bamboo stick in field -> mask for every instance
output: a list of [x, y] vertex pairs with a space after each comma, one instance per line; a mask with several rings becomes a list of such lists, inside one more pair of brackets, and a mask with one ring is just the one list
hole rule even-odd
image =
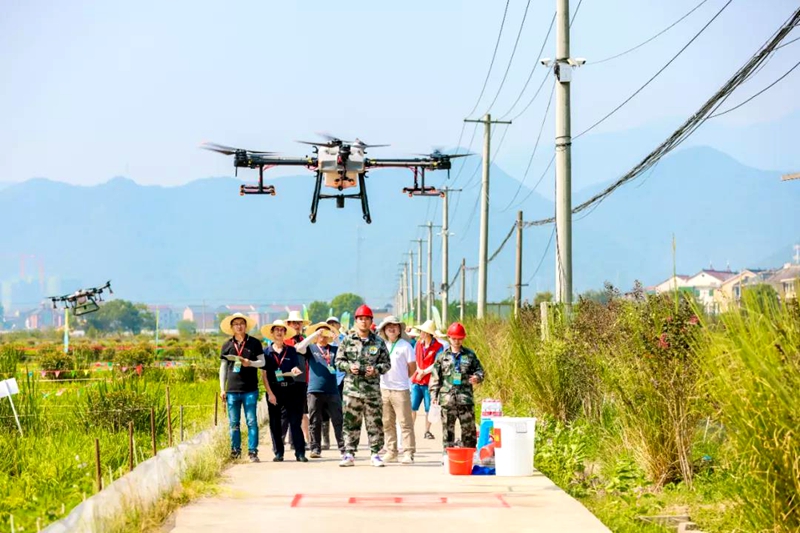
[[179, 412], [180, 440], [182, 443], [184, 440], [184, 418], [183, 420], [184, 412], [184, 406], [181, 405], [179, 408]]
[[100, 448], [99, 439], [96, 438], [94, 439], [95, 447], [96, 476], [97, 486], [97, 492], [101, 491], [103, 487], [102, 475], [101, 462]]
[[150, 412], [151, 437], [152, 455], [155, 456], [157, 452], [156, 440], [155, 425], [155, 415], [154, 408], [150, 407]]
[[128, 430], [129, 457], [129, 471], [132, 471], [134, 467], [134, 426], [133, 421], [129, 421]]
[[219, 397], [216, 393], [215, 395], [214, 416], [214, 426], [216, 427], [218, 424], [218, 409]]
[[166, 400], [167, 418], [168, 440], [168, 447], [172, 447], [173, 444], [172, 435], [171, 406], [170, 397], [170, 390], [168, 385], [166, 388]]

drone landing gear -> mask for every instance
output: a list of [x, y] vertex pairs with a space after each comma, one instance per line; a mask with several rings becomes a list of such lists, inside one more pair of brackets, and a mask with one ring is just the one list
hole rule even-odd
[[368, 200], [365, 180], [367, 174], [363, 173], [359, 175], [359, 181], [360, 193], [362, 208], [363, 217], [367, 224], [371, 224], [371, 219]]
[[317, 171], [316, 176], [315, 186], [314, 193], [312, 199], [311, 211], [310, 218], [311, 223], [315, 223], [317, 215], [318, 208], [323, 177], [321, 172]]
[[266, 194], [274, 196], [276, 195], [275, 188], [273, 185], [269, 185], [265, 186], [263, 182], [264, 164], [259, 167], [259, 179], [257, 185], [248, 185], [242, 184], [240, 187], [240, 196], [255, 194], [259, 195], [262, 194]]

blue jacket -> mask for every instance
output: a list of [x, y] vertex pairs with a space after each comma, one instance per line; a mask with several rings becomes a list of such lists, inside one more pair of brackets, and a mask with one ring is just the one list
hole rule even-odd
[[[315, 343], [308, 346], [309, 379], [308, 392], [311, 393], [330, 394], [334, 394], [338, 395], [337, 376], [334, 365], [337, 350], [337, 346], [327, 346], [327, 354], [322, 351]], [[328, 358], [326, 361], [326, 354]]]

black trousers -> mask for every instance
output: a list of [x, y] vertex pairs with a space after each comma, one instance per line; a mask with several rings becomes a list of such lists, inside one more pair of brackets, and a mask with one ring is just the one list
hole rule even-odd
[[310, 450], [318, 452], [321, 450], [321, 440], [323, 424], [324, 419], [323, 415], [327, 414], [334, 428], [334, 433], [339, 450], [344, 454], [344, 442], [342, 432], [343, 419], [341, 397], [337, 394], [308, 393], [308, 404], [310, 424], [309, 428], [310, 436]]
[[295, 449], [295, 456], [305, 455], [305, 441], [301, 426], [303, 413], [306, 402], [306, 387], [291, 383], [284, 385], [278, 383], [271, 386], [277, 400], [277, 405], [268, 404], [270, 431], [273, 447], [273, 451], [276, 456], [284, 456], [284, 443], [281, 420], [281, 413], [286, 412], [287, 424], [291, 434]]
[[[289, 426], [288, 414], [285, 408], [281, 410], [281, 425], [282, 437], [285, 442]], [[302, 387], [304, 391], [304, 394], [307, 394], [308, 384], [303, 382], [297, 382], [293, 385]], [[303, 414], [308, 414], [308, 406], [306, 401], [304, 399], [303, 406]], [[290, 441], [293, 445], [293, 442], [290, 434]]]

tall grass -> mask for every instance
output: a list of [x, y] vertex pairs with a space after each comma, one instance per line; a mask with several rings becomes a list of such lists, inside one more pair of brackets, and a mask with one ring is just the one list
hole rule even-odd
[[791, 532], [800, 531], [800, 407], [800, 309], [796, 303], [782, 307], [776, 302], [744, 294], [744, 308], [721, 316], [721, 328], [705, 329], [704, 342], [697, 347], [709, 394], [719, 407], [721, 420], [733, 445], [735, 456], [731, 458], [737, 474], [734, 495], [742, 505], [742, 519], [756, 531]]

